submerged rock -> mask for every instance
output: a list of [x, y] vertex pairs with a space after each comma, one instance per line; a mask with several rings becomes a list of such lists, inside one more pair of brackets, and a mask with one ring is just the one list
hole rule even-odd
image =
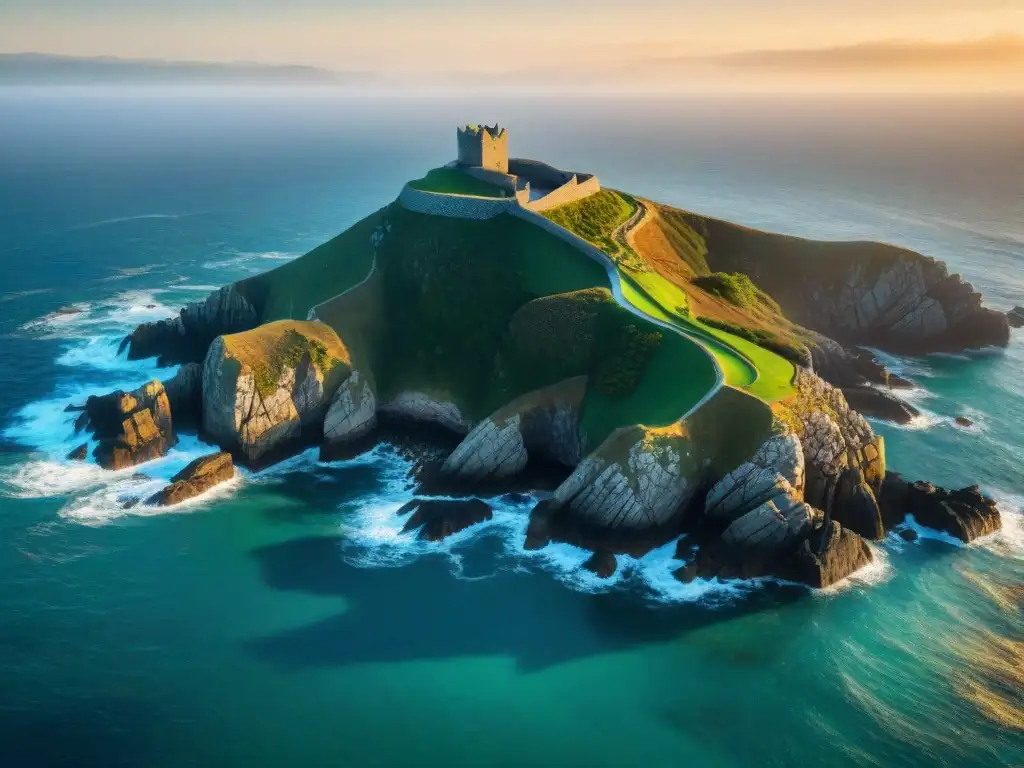
[[1011, 327], [1016, 328], [1024, 327], [1024, 306], [1017, 305], [1007, 313], [1007, 318]]
[[161, 382], [155, 380], [128, 394], [119, 390], [103, 396], [93, 396], [88, 399], [85, 412], [88, 417], [88, 426], [99, 443], [93, 455], [102, 467], [117, 470], [132, 466], [163, 456], [177, 441], [173, 426], [171, 410], [167, 395]]
[[969, 427], [973, 426], [974, 422], [968, 418], [963, 416], [959, 416], [955, 418], [955, 423], [960, 426], [965, 427]]
[[608, 579], [617, 571], [617, 560], [614, 553], [607, 550], [599, 550], [594, 552], [590, 558], [583, 564], [583, 568], [593, 573], [601, 579]]
[[460, 500], [432, 500], [415, 499], [398, 510], [399, 515], [415, 510], [403, 527], [404, 532], [419, 529], [418, 538], [430, 541], [440, 541], [473, 525], [492, 519], [493, 511], [490, 505], [480, 499]]
[[912, 542], [916, 541], [919, 537], [917, 531], [912, 528], [906, 528], [899, 530], [898, 534], [903, 541]]
[[195, 497], [226, 481], [234, 478], [234, 468], [230, 454], [225, 452], [219, 452], [196, 459], [173, 477], [170, 484], [148, 500], [149, 504], [160, 506], [171, 506]]
[[84, 443], [67, 454], [67, 460], [84, 461], [88, 458], [88, 443]]

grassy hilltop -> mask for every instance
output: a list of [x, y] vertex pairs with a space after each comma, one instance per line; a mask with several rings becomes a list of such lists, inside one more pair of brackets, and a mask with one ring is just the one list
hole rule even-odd
[[[543, 215], [605, 251], [617, 265], [624, 299], [669, 329], [618, 306], [604, 268], [568, 243], [523, 219], [504, 214], [482, 221], [414, 214], [393, 202], [309, 253], [272, 271], [243, 281], [238, 287], [259, 310], [261, 322], [308, 318], [310, 311], [340, 334], [356, 366], [367, 371], [381, 401], [405, 391], [418, 391], [455, 403], [466, 416], [478, 420], [523, 394], [579, 376], [588, 377], [581, 417], [589, 451], [618, 428], [640, 424], [654, 429], [672, 425], [711, 392], [721, 371], [725, 383], [769, 405], [793, 396], [794, 360], [805, 354], [793, 325], [783, 317], [775, 301], [742, 274], [712, 273], [707, 265], [705, 240], [685, 221], [621, 192], [606, 189], [589, 198], [552, 209]], [[437, 168], [411, 185], [421, 189], [488, 196], [494, 188], [460, 174]], [[652, 218], [633, 237], [626, 232], [643, 213]]]

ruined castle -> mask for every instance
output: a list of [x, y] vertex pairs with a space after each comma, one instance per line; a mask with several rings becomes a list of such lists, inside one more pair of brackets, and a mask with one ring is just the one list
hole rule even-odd
[[596, 175], [559, 169], [540, 161], [508, 157], [508, 130], [495, 125], [470, 125], [457, 128], [457, 158], [446, 166], [495, 187], [498, 193], [491, 197], [416, 189], [407, 184], [398, 200], [407, 208], [418, 212], [444, 216], [486, 219], [504, 212], [528, 211], [536, 213], [585, 198], [601, 190]]
[[503, 173], [509, 173], [508, 132], [496, 124], [492, 127], [470, 125], [457, 129], [457, 143], [458, 147], [457, 164], [464, 167], [478, 167]]

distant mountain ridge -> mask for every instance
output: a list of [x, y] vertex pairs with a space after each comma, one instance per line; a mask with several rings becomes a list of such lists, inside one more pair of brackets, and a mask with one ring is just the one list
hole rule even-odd
[[130, 59], [106, 56], [82, 57], [37, 53], [0, 54], [0, 84], [16, 84], [167, 83], [181, 82], [192, 83], [227, 83], [334, 84], [371, 81], [375, 77], [369, 72], [341, 72], [301, 65], [278, 65], [249, 62], [232, 62], [228, 63], [155, 59]]

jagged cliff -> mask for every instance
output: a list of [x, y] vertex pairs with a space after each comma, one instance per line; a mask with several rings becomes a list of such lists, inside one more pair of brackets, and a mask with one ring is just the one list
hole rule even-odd
[[[387, 208], [287, 268], [289, 277], [226, 287], [167, 321], [140, 326], [125, 342], [131, 355], [189, 362], [160, 389], [156, 412], [180, 411], [180, 423], [197, 420], [204, 435], [247, 464], [261, 465], [315, 443], [339, 454], [364, 446], [382, 420], [425, 423], [461, 438], [436, 471], [447, 485], [467, 494], [508, 481], [539, 460], [565, 468], [551, 495], [534, 511], [526, 545], [538, 548], [554, 537], [594, 548], [594, 572], [612, 573], [617, 551], [637, 551], [687, 532], [698, 548], [680, 544], [680, 578], [774, 575], [825, 587], [871, 560], [865, 539], [881, 539], [911, 508], [965, 541], [999, 527], [996, 507], [979, 493], [907, 485], [886, 470], [884, 444], [840, 389], [800, 366], [758, 366], [731, 347], [729, 380], [705, 344], [638, 311], [606, 286], [614, 269], [515, 217], [464, 223]], [[999, 342], [1000, 325], [968, 286], [930, 259], [886, 246], [838, 243], [826, 262], [812, 260], [816, 245], [697, 218], [689, 220], [706, 248], [707, 268], [749, 272], [804, 324], [845, 340], [916, 350]], [[864, 375], [880, 376], [875, 364], [845, 350], [826, 336], [803, 333], [812, 358], [855, 398]], [[419, 501], [408, 524], [426, 538], [441, 537], [486, 518], [486, 506]], [[366, 273], [349, 272], [335, 296], [321, 283], [325, 268], [344, 255], [340, 243], [373, 257]], [[752, 384], [785, 370], [783, 386], [761, 391]], [[203, 483], [184, 476], [169, 498], [189, 493]], [[198, 477], [228, 477], [228, 462], [210, 459], [217, 470]], [[782, 317], [765, 293], [763, 317]], [[167, 449], [157, 429], [153, 452]], [[283, 308], [304, 319], [278, 319]]]
[[923, 354], [1008, 344], [1009, 326], [1006, 314], [982, 307], [982, 296], [958, 274], [951, 274], [943, 262], [903, 248], [872, 242], [822, 242], [762, 232], [694, 214], [683, 214], [695, 233], [701, 238], [707, 267], [713, 271], [745, 273], [776, 300], [790, 320], [847, 344], [869, 345], [901, 354]]

